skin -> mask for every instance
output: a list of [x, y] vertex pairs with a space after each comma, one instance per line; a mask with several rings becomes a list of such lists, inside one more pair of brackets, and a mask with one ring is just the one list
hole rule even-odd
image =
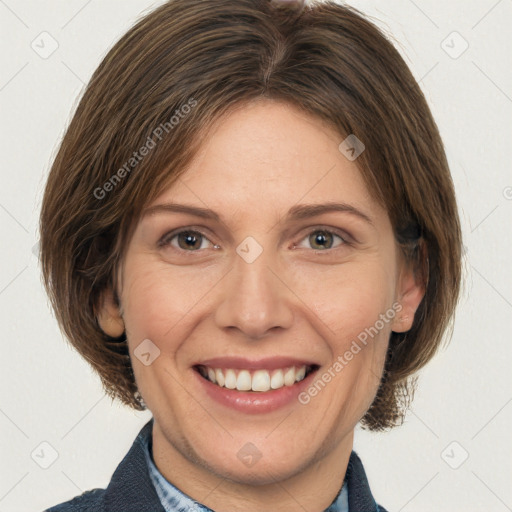
[[[158, 212], [141, 218], [127, 247], [120, 273], [119, 308], [114, 303], [111, 291], [106, 291], [99, 319], [103, 330], [116, 337], [126, 330], [137, 386], [155, 420], [153, 435], [153, 457], [161, 473], [180, 490], [218, 512], [276, 510], [324, 511], [341, 489], [353, 443], [354, 428], [371, 405], [381, 377], [390, 333], [408, 331], [425, 290], [402, 259], [395, 242], [389, 217], [365, 185], [356, 161], [351, 162], [337, 149], [343, 138], [325, 123], [286, 104], [269, 100], [259, 100], [237, 109], [220, 119], [185, 173], [153, 202], [151, 206], [172, 202], [212, 209], [221, 216], [221, 222], [180, 213]], [[396, 303], [402, 308], [306, 406], [296, 402], [269, 413], [250, 415], [226, 408], [207, 398], [191, 366], [201, 360], [228, 354], [255, 359], [279, 354], [319, 362], [321, 376], [358, 336]], [[285, 220], [289, 209], [298, 204], [321, 204], [329, 202], [345, 202], [368, 215], [372, 224], [349, 212], [332, 212], [292, 222]], [[149, 339], [162, 351], [152, 364], [145, 367], [132, 353], [143, 339]], [[264, 250], [254, 262], [248, 264], [235, 250], [248, 235], [254, 238]], [[167, 236], [168, 246], [160, 247], [157, 241], [177, 228], [201, 230], [193, 250], [186, 249], [185, 236]], [[263, 454], [251, 468], [241, 462], [236, 453], [249, 441]], [[335, 235], [317, 243], [318, 230], [330, 230]]]

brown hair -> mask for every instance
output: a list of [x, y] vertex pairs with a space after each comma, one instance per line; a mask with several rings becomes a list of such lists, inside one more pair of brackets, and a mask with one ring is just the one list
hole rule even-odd
[[99, 375], [107, 394], [138, 410], [143, 410], [132, 370], [125, 334], [114, 339], [101, 330], [95, 315], [105, 289], [117, 290], [116, 273], [141, 210], [182, 174], [212, 124], [232, 108], [262, 97], [286, 102], [331, 124], [343, 138], [352, 133], [367, 147], [356, 161], [367, 184], [388, 212], [397, 241], [408, 261], [415, 263], [427, 289], [408, 333], [391, 333], [384, 373], [375, 400], [362, 419], [362, 426], [375, 431], [401, 424], [414, 390], [415, 373], [433, 357], [453, 319], [461, 281], [461, 234], [453, 185], [440, 136], [422, 92], [399, 53], [378, 29], [354, 9], [331, 2], [310, 5], [298, 10], [280, 8], [267, 0], [170, 0], [139, 21], [111, 49], [92, 76], [61, 143], [47, 180], [40, 220], [40, 252], [44, 283], [60, 326], [68, 339]]

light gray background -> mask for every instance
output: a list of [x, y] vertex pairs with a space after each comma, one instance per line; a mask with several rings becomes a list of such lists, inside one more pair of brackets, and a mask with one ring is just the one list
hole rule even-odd
[[[512, 175], [510, 168], [512, 133], [512, 67], [510, 62], [512, 1], [355, 0], [350, 3], [367, 14], [393, 38], [425, 92], [444, 139], [457, 192], [467, 254], [466, 285], [458, 311], [452, 343], [422, 372], [419, 390], [404, 426], [380, 435], [356, 430], [355, 448], [363, 460], [374, 495], [391, 512], [472, 511], [501, 512], [512, 510], [511, 381], [512, 353], [510, 332], [512, 307], [511, 250]], [[0, 225], [1, 247], [0, 285], [1, 345], [1, 374], [0, 425], [1, 431], [0, 512], [41, 510], [95, 487], [104, 487], [150, 413], [136, 413], [104, 397], [99, 379], [63, 340], [41, 287], [37, 257], [33, 255], [42, 190], [51, 162], [83, 87], [108, 49], [142, 14], [162, 3], [148, 0], [80, 0], [56, 1], [0, 0], [2, 50], [0, 58], [1, 152]], [[47, 59], [36, 53], [51, 50], [51, 37], [59, 46]], [[47, 441], [59, 456], [46, 470], [40, 466], [52, 462], [52, 449], [40, 443]]]

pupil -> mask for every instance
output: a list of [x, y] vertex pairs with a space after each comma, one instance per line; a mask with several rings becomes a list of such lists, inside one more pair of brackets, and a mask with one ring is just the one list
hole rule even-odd
[[185, 242], [185, 247], [183, 248], [188, 249], [195, 248], [195, 244], [196, 246], [197, 244], [198, 237], [196, 235], [192, 234], [188, 233], [190, 234], [183, 234], [184, 244]]
[[330, 235], [325, 232], [319, 230], [314, 238], [314, 243], [324, 247], [325, 249], [325, 244], [327, 244], [330, 248], [329, 239], [330, 239]]

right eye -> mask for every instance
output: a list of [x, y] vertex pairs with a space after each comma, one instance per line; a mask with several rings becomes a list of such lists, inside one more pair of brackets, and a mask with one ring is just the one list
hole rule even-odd
[[205, 235], [199, 231], [186, 229], [188, 230], [174, 231], [163, 236], [162, 238], [158, 243], [159, 247], [166, 247], [171, 246], [178, 251], [197, 252], [202, 249], [206, 249], [208, 242], [213, 245]]

